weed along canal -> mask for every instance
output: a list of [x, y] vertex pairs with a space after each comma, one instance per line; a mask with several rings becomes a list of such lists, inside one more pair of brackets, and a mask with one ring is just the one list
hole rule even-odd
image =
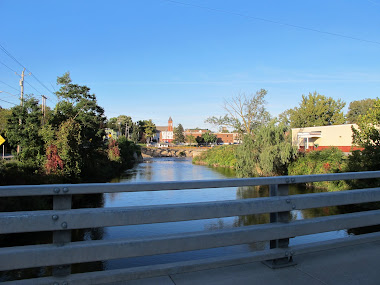
[[[159, 191], [112, 193], [92, 195], [78, 195], [73, 201], [73, 208], [106, 207], [127, 207], [217, 201], [253, 198], [268, 197], [268, 187], [251, 187], [240, 187], [195, 189], [176, 191]], [[212, 219], [150, 224], [72, 230], [72, 241], [111, 240], [130, 238], [136, 239], [169, 234], [211, 231], [269, 223], [269, 214], [260, 214]], [[211, 168], [206, 166], [194, 165], [189, 158], [153, 158], [145, 160], [127, 171], [120, 177], [109, 182], [147, 182], [172, 181], [208, 180], [232, 178], [236, 177], [233, 170], [224, 168]], [[159, 255], [76, 264], [72, 265], [72, 273], [125, 268], [198, 259], [254, 251], [269, 248], [269, 241], [256, 243], [222, 247], [218, 248]], [[1, 247], [51, 243], [51, 235], [47, 232], [40, 233], [0, 235]], [[1, 272], [0, 281], [47, 276], [51, 275], [51, 267], [46, 267]], [[290, 211], [292, 220], [339, 214], [341, 210], [337, 207], [322, 208]], [[346, 230], [337, 231], [298, 237], [290, 239], [290, 245], [320, 241], [347, 236], [350, 232]], [[314, 190], [299, 186], [291, 185], [289, 191], [291, 195], [317, 192], [323, 192], [323, 190]]]

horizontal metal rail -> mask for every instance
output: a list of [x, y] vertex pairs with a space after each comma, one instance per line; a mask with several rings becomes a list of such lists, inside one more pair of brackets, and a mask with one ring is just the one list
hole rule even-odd
[[[186, 272], [204, 270], [249, 263], [256, 261], [260, 261], [285, 257], [290, 252], [294, 255], [298, 255], [318, 251], [350, 246], [376, 241], [380, 240], [380, 232], [356, 236], [350, 236], [347, 238], [341, 238], [320, 242], [315, 242], [293, 246], [283, 250], [279, 248], [246, 253], [233, 254], [219, 257], [206, 258], [201, 260], [194, 260], [163, 264], [143, 266], [123, 269], [117, 269], [84, 273], [73, 274], [64, 278], [66, 283], [72, 285], [92, 284], [94, 285], [107, 284], [115, 282], [124, 282], [128, 280], [153, 277], [171, 274], [177, 274]], [[43, 277], [24, 280], [4, 282], [3, 285], [50, 285], [63, 280], [53, 277]]]
[[44, 266], [77, 263], [142, 256], [170, 253], [220, 247], [276, 239], [280, 239], [349, 228], [375, 225], [380, 223], [380, 210], [370, 211], [295, 221], [290, 223], [277, 223], [258, 225], [232, 229], [204, 232], [199, 232], [176, 234], [162, 236], [131, 239], [73, 242], [64, 246], [48, 245], [38, 245], [2, 248], [0, 252], [0, 270], [10, 270], [16, 268], [24, 268]]
[[127, 183], [109, 183], [79, 184], [68, 184], [16, 186], [0, 186], [0, 197], [40, 196], [50, 195], [81, 194], [111, 193], [120, 192], [158, 191], [165, 190], [177, 190], [196, 189], [211, 188], [234, 187], [250, 186], [305, 183], [327, 181], [348, 180], [363, 179], [380, 178], [380, 171], [369, 171], [365, 172], [354, 172], [310, 175], [296, 176], [260, 177], [254, 178], [232, 179], [204, 180], [161, 182]]
[[[259, 198], [225, 201], [146, 206], [107, 208], [99, 208], [64, 210], [32, 211], [0, 213], [0, 234], [26, 232], [49, 231], [114, 226], [132, 225], [158, 223], [215, 218], [288, 211], [295, 210], [362, 203], [380, 201], [380, 188], [365, 189], [327, 193], [306, 194], [281, 197]], [[61, 227], [64, 222], [65, 228]]]

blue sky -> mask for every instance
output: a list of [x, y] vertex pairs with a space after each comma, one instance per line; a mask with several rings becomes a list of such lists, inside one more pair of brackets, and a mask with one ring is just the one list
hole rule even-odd
[[[223, 114], [223, 101], [241, 92], [253, 93], [262, 88], [268, 89], [267, 108], [274, 116], [289, 108], [297, 106], [303, 94], [316, 91], [324, 95], [349, 102], [366, 98], [375, 98], [380, 95], [380, 0], [263, 1], [249, 0], [220, 1], [212, 0], [188, 0], [170, 1], [166, 0], [94, 1], [22, 1], [0, 0], [1, 19], [0, 44], [35, 75], [51, 92], [56, 87], [56, 78], [69, 70], [73, 82], [90, 87], [92, 92], [96, 94], [99, 104], [104, 107], [108, 118], [123, 114], [132, 116], [134, 120], [151, 119], [158, 125], [166, 125], [168, 117], [172, 117], [175, 125], [182, 123], [185, 128], [202, 127], [213, 128], [203, 121], [210, 116]], [[22, 68], [0, 49], [0, 91], [17, 94], [19, 78], [3, 64], [20, 73]], [[30, 75], [26, 80], [25, 93], [44, 94], [49, 97], [48, 105], [54, 105], [55, 97]], [[0, 99], [16, 103], [18, 99], [6, 93], [0, 93]], [[324, 33], [315, 32], [307, 29], [312, 29], [360, 39], [356, 40]], [[12, 106], [1, 101], [0, 106], [7, 107]]]

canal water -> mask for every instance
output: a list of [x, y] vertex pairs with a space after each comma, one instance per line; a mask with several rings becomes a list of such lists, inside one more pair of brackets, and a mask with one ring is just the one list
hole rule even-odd
[[[219, 188], [173, 191], [158, 191], [134, 193], [122, 193], [104, 194], [104, 207], [117, 207], [183, 203], [230, 200], [263, 197], [268, 197], [268, 187], [230, 187], [228, 188]], [[121, 177], [113, 180], [112, 182], [143, 182], [197, 180], [235, 178], [233, 169], [215, 168], [193, 164], [189, 158], [152, 158], [141, 163], [134, 168], [128, 171]], [[252, 215], [191, 221], [145, 225], [104, 228], [102, 239], [134, 238], [177, 233], [200, 231], [209, 231], [260, 224], [269, 222], [269, 213], [260, 215]], [[251, 244], [225, 247], [220, 248], [146, 257], [106, 261], [103, 268], [112, 269], [153, 264], [167, 262], [189, 260], [264, 249], [269, 247], [268, 241]], [[290, 240], [290, 245], [318, 241], [347, 236], [348, 234], [346, 230], [337, 231], [294, 238]], [[335, 214], [339, 212], [336, 207], [291, 211], [292, 220], [310, 218]], [[317, 191], [300, 186], [290, 186], [290, 194], [303, 194]]]
[[[263, 197], [268, 197], [268, 187], [232, 187], [228, 188], [220, 188], [171, 191], [154, 191], [135, 193], [116, 193], [100, 195], [87, 195], [73, 201], [73, 208], [94, 207], [127, 207], [148, 205], [169, 204], [230, 200]], [[241, 227], [269, 222], [269, 214], [263, 214], [191, 221], [131, 226], [111, 227], [77, 230], [72, 231], [72, 241], [89, 240], [109, 240], [123, 238], [135, 238], [178, 233], [200, 231], [211, 231], [230, 228]], [[116, 178], [109, 182], [141, 182], [199, 180], [235, 178], [234, 170], [221, 168], [214, 168], [192, 164], [191, 160], [187, 158], [152, 158], [137, 165], [132, 169], [126, 171], [122, 177]], [[73, 273], [124, 268], [147, 265], [213, 257], [230, 254], [261, 250], [269, 247], [268, 242], [256, 243], [180, 253], [105, 261], [73, 265], [71, 269]], [[0, 236], [0, 247], [47, 243], [51, 243], [51, 232], [9, 235]], [[0, 281], [47, 276], [51, 275], [51, 268], [36, 268], [24, 270], [16, 270], [5, 272], [0, 272]], [[297, 211], [291, 211], [291, 219], [305, 219], [322, 216], [338, 214], [340, 210], [336, 207], [322, 208]], [[348, 234], [346, 230], [331, 232], [294, 238], [289, 241], [292, 245], [347, 236]], [[317, 191], [298, 186], [290, 186], [290, 194], [303, 194]]]

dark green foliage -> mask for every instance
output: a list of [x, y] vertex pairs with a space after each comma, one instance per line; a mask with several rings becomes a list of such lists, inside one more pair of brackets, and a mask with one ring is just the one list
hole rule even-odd
[[354, 123], [358, 123], [359, 121], [359, 117], [363, 115], [366, 115], [369, 110], [369, 109], [373, 107], [376, 100], [377, 99], [364, 99], [362, 100], [353, 101], [349, 104], [348, 111], [348, 112], [346, 116], [347, 122], [352, 124]]
[[[297, 128], [317, 126], [336, 125], [345, 123], [345, 119], [342, 110], [345, 104], [341, 99], [335, 100], [333, 98], [318, 94], [317, 92], [312, 93], [310, 92], [308, 96], [302, 95], [302, 100], [298, 107], [288, 110], [284, 117], [289, 116], [290, 122], [290, 126], [293, 128]], [[285, 121], [288, 119], [284, 119]]]
[[195, 138], [195, 142], [196, 141], [198, 145], [201, 145], [205, 143], [204, 138], [202, 136], [198, 136]]
[[26, 162], [28, 161], [33, 162], [38, 166], [44, 158], [45, 153], [44, 146], [44, 142], [39, 132], [41, 128], [42, 120], [42, 113], [37, 100], [33, 97], [25, 99], [23, 106], [16, 106], [11, 109], [11, 114], [9, 115], [6, 127], [6, 136], [11, 147], [15, 148], [19, 145], [22, 151], [19, 153], [18, 158], [22, 161]]
[[202, 134], [202, 137], [204, 141], [207, 144], [214, 143], [218, 140], [217, 139], [216, 135], [215, 135], [210, 132], [205, 132], [207, 133]]
[[52, 115], [51, 122], [54, 129], [58, 130], [61, 123], [71, 119], [78, 123], [81, 127], [80, 134], [81, 140], [80, 151], [80, 155], [84, 163], [91, 160], [97, 149], [103, 147], [103, 143], [105, 120], [104, 112], [103, 108], [97, 105], [96, 96], [89, 93], [90, 89], [86, 86], [81, 86], [71, 83], [70, 73], [66, 73], [61, 77], [57, 77], [57, 83], [62, 86], [56, 93], [61, 100], [57, 103], [54, 114]]
[[245, 135], [243, 138], [243, 142], [236, 151], [237, 163], [236, 168], [238, 177], [268, 176], [279, 175], [283, 175], [287, 173], [287, 165], [291, 162], [295, 155], [296, 151], [294, 147], [292, 147], [288, 130], [283, 124], [277, 124], [275, 120], [262, 126], [255, 131], [255, 135]]
[[183, 124], [177, 124], [179, 125], [175, 128], [174, 129], [173, 136], [174, 134], [174, 142], [177, 143], [183, 143], [185, 142], [184, 129], [182, 125]]
[[[357, 122], [358, 126], [358, 129], [352, 127], [353, 133], [353, 142], [357, 145], [363, 148], [363, 150], [353, 151], [348, 160], [348, 171], [373, 171], [380, 170], [380, 132], [378, 128], [380, 121], [380, 100], [376, 99], [373, 103], [372, 108], [368, 109], [366, 114], [360, 115]], [[351, 185], [353, 188], [372, 187], [378, 187], [380, 184], [379, 180], [363, 181], [351, 181]]]
[[222, 146], [217, 146], [209, 149], [193, 159], [193, 162], [196, 163], [201, 164], [205, 164], [211, 166], [229, 167], [234, 168], [236, 164], [235, 149], [236, 151], [237, 146], [233, 145], [226, 145]]
[[[41, 110], [36, 99], [31, 97], [24, 101], [24, 105], [12, 108], [6, 126], [6, 138], [14, 149], [19, 145], [22, 147], [15, 163], [1, 163], [0, 175], [2, 184], [32, 184], [95, 181], [100, 182], [116, 175], [135, 161], [137, 149], [128, 140], [118, 142], [116, 156], [109, 159], [107, 145], [103, 139], [105, 123], [104, 110], [97, 103], [95, 95], [89, 93], [90, 88], [72, 83], [68, 72], [61, 77], [57, 78], [57, 83], [62, 86], [56, 94], [60, 100], [56, 106], [54, 112], [48, 112], [47, 116], [43, 119]], [[118, 116], [126, 122], [130, 117], [123, 116]]]
[[[347, 168], [347, 159], [342, 151], [336, 148], [331, 148], [318, 151], [312, 151], [302, 154], [300, 154], [296, 161], [293, 162], [289, 167], [289, 175], [304, 175], [317, 174], [334, 173], [345, 172]], [[308, 186], [313, 186], [317, 187], [326, 188], [330, 191], [345, 189], [349, 186], [344, 182], [329, 182], [326, 181], [322, 182], [317, 182], [308, 184]]]

